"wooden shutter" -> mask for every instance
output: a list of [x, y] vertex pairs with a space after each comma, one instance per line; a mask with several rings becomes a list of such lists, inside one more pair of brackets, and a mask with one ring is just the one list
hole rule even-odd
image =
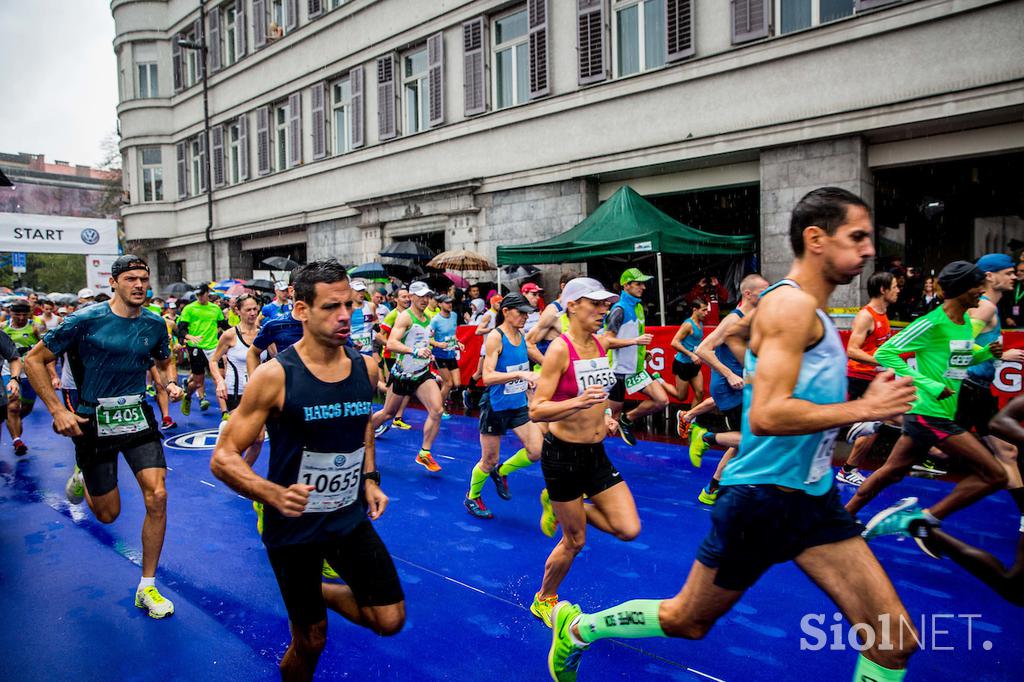
[[303, 143], [301, 127], [301, 92], [296, 92], [289, 96], [288, 103], [290, 144], [289, 149], [290, 154], [289, 165], [294, 166], [302, 163], [302, 149]]
[[463, 24], [464, 72], [464, 114], [468, 116], [482, 113], [486, 110], [487, 98], [487, 89], [484, 51], [486, 44], [485, 36], [486, 30], [485, 17], [479, 17]]
[[224, 186], [226, 183], [225, 178], [224, 155], [224, 128], [222, 124], [211, 128], [211, 156], [213, 180], [213, 185], [215, 188]]
[[326, 82], [322, 82], [313, 85], [310, 89], [311, 107], [311, 128], [313, 153], [313, 159], [322, 159], [327, 155], [326, 132], [326, 107], [325, 103], [327, 86]]
[[310, 20], [321, 15], [324, 10], [324, 0], [308, 0], [308, 16]]
[[248, 114], [243, 114], [238, 117], [239, 137], [239, 180], [243, 181], [249, 179], [249, 152], [248, 129]]
[[220, 70], [222, 66], [221, 51], [221, 35], [220, 18], [221, 20], [220, 8], [216, 7], [208, 14], [207, 48], [211, 72], [216, 72]]
[[186, 199], [188, 195], [186, 150], [186, 142], [180, 142], [175, 144], [176, 154], [177, 175], [178, 199]]
[[351, 100], [349, 122], [350, 126], [351, 144], [353, 149], [364, 146], [364, 87], [363, 83], [364, 77], [363, 65], [359, 65], [349, 72], [351, 95]]
[[263, 47], [267, 44], [267, 17], [266, 0], [252, 0], [254, 43], [254, 49], [259, 49]]
[[269, 129], [270, 111], [270, 106], [259, 107], [256, 112], [257, 116], [256, 128], [257, 140], [257, 169], [258, 175], [266, 175], [271, 172], [270, 143], [270, 133]]
[[[202, 22], [199, 18], [196, 18], [193, 23], [192, 32], [195, 41], [203, 45], [204, 37], [204, 28]], [[197, 50], [197, 60], [199, 68], [198, 75], [200, 79], [201, 79], [207, 67], [206, 64], [206, 55], [204, 55], [202, 50]]]
[[378, 136], [380, 140], [387, 140], [397, 136], [395, 77], [395, 60], [394, 55], [387, 55], [377, 59], [378, 109]]
[[183, 89], [183, 68], [182, 49], [178, 42], [182, 34], [175, 34], [172, 38], [172, 64], [173, 86], [174, 92], [177, 93]]
[[577, 0], [578, 66], [578, 84], [583, 85], [602, 81], [607, 78], [607, 72], [605, 64], [604, 33], [604, 0]]
[[550, 94], [548, 57], [549, 51], [548, 22], [549, 0], [528, 0], [527, 8], [528, 16], [529, 44], [529, 97], [533, 99]]
[[208, 174], [207, 156], [208, 150], [208, 142], [206, 134], [204, 132], [198, 136], [200, 152], [199, 153], [199, 160], [200, 176], [199, 189], [200, 193], [205, 193], [209, 187], [208, 182], [209, 181]]
[[860, 12], [877, 7], [889, 4], [892, 4], [902, 0], [856, 0], [855, 9], [856, 12]]
[[428, 68], [429, 106], [429, 126], [433, 127], [443, 124], [444, 120], [444, 36], [442, 31], [427, 38]]
[[769, 32], [770, 0], [732, 0], [732, 43], [736, 44], [768, 36]]
[[298, 27], [299, 20], [298, 11], [298, 0], [286, 0], [286, 8], [285, 27], [287, 32], [290, 32]]
[[246, 21], [245, 0], [235, 0], [235, 48], [236, 60], [245, 55], [247, 45], [246, 36], [248, 28]]
[[671, 62], [691, 56], [695, 53], [693, 22], [694, 15], [693, 0], [666, 0], [666, 31], [667, 61]]

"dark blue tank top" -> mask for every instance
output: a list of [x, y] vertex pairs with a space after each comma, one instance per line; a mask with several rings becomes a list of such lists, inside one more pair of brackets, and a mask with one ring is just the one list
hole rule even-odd
[[[731, 388], [724, 376], [712, 370], [709, 392], [719, 410], [723, 411], [732, 409], [742, 404], [744, 391]], [[715, 350], [715, 355], [719, 361], [738, 376], [743, 376], [743, 367], [729, 348], [727, 344], [722, 343]], [[745, 315], [737, 309], [731, 312], [742, 319]]]
[[[527, 387], [526, 382], [518, 380], [504, 384], [492, 385], [488, 387], [488, 395], [492, 411], [502, 411], [522, 408], [527, 406]], [[500, 328], [497, 329], [502, 341], [502, 348], [496, 362], [495, 371], [502, 372], [528, 371], [530, 366], [525, 338], [521, 334], [519, 346], [512, 344]]]
[[328, 541], [348, 533], [366, 518], [366, 505], [362, 485], [362, 451], [364, 447], [366, 427], [372, 411], [372, 388], [362, 355], [347, 346], [344, 351], [352, 364], [350, 375], [340, 382], [328, 383], [317, 378], [306, 368], [294, 347], [289, 347], [275, 357], [285, 370], [285, 400], [282, 412], [267, 419], [267, 429], [270, 437], [269, 480], [286, 487], [298, 482], [315, 486], [306, 510], [300, 517], [285, 517], [268, 504], [265, 508], [263, 542], [269, 547]]

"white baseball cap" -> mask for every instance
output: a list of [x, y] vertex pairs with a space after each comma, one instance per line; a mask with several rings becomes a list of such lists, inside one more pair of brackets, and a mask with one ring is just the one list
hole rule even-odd
[[79, 290], [78, 294], [78, 298], [82, 299], [83, 298], [95, 298], [95, 292], [88, 288], [84, 288]]
[[426, 296], [434, 294], [433, 290], [424, 282], [418, 281], [411, 284], [408, 290], [411, 295], [418, 296]]
[[571, 280], [566, 284], [562, 293], [561, 298], [566, 303], [578, 300], [581, 298], [586, 298], [597, 301], [609, 300], [613, 303], [619, 299], [619, 295], [606, 290], [602, 284], [596, 279], [583, 277], [579, 277]]
[[351, 288], [356, 291], [366, 291], [366, 284], [360, 280], [356, 280], [351, 283]]
[[274, 286], [275, 290], [282, 291], [287, 290], [289, 285], [288, 282], [282, 281], [277, 281]]

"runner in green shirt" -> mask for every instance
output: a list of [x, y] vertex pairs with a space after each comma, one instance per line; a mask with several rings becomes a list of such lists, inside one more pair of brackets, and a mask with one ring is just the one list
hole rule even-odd
[[[884, 489], [907, 475], [918, 457], [925, 454], [933, 446], [965, 463], [970, 471], [945, 498], [924, 511], [914, 508], [917, 498], [910, 498], [878, 515], [867, 524], [866, 538], [891, 532], [890, 525], [910, 522], [902, 516], [911, 515], [937, 526], [940, 520], [1006, 485], [1007, 473], [978, 439], [953, 422], [960, 386], [970, 365], [1001, 356], [1002, 348], [998, 339], [985, 348], [974, 344], [976, 333], [967, 310], [977, 306], [983, 290], [984, 274], [974, 265], [965, 261], [953, 261], [939, 274], [939, 283], [947, 298], [942, 306], [922, 317], [883, 344], [875, 353], [875, 359], [883, 366], [894, 370], [897, 375], [913, 377], [918, 397], [904, 418], [903, 432], [884, 466], [869, 477], [845, 508], [854, 515]], [[916, 369], [910, 366], [900, 355], [915, 355]], [[921, 548], [927, 552], [927, 548], [919, 541]]]
[[210, 302], [210, 291], [208, 285], [203, 285], [196, 291], [196, 300], [185, 306], [178, 318], [178, 336], [185, 342], [191, 372], [187, 387], [186, 395], [182, 403], [182, 415], [190, 415], [192, 393], [197, 393], [200, 398], [200, 409], [204, 411], [208, 409], [210, 404], [206, 397], [205, 380], [206, 374], [209, 370], [209, 360], [213, 355], [217, 347], [219, 331], [229, 328], [220, 306]]

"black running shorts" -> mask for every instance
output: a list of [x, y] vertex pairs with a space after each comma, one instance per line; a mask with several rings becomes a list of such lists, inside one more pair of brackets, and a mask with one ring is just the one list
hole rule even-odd
[[96, 423], [94, 418], [80, 426], [83, 436], [73, 437], [77, 465], [81, 469], [89, 495], [94, 497], [106, 494], [117, 488], [118, 453], [122, 454], [135, 475], [145, 468], [166, 468], [166, 463], [154, 414], [151, 406], [147, 401], [142, 404], [149, 428], [137, 434], [102, 437], [96, 435]]
[[603, 443], [585, 444], [578, 444], [562, 441], [549, 432], [544, 438], [541, 460], [541, 468], [551, 501], [567, 502], [580, 498], [585, 494], [591, 498], [624, 480], [607, 457]]
[[393, 389], [395, 395], [404, 396], [415, 396], [418, 389], [423, 383], [429, 380], [433, 380], [433, 374], [428, 370], [415, 377], [409, 378], [397, 376], [393, 372], [389, 377], [388, 385]]
[[673, 360], [672, 369], [673, 375], [677, 378], [684, 381], [688, 381], [696, 377], [700, 372], [700, 366], [692, 362], [682, 362], [678, 360]]
[[989, 423], [999, 410], [997, 398], [993, 395], [990, 388], [981, 386], [970, 381], [963, 381], [958, 397], [958, 405], [955, 420], [957, 424], [965, 430], [969, 431], [973, 430], [980, 438], [990, 434]]
[[848, 389], [847, 391], [848, 401], [851, 401], [859, 399], [863, 396], [871, 382], [870, 380], [858, 377], [847, 377]]
[[197, 375], [209, 373], [209, 357], [212, 357], [214, 350], [208, 351], [198, 347], [188, 346], [187, 350], [189, 365], [191, 373]]
[[530, 422], [529, 411], [526, 406], [513, 409], [496, 411], [492, 409], [489, 400], [485, 400], [481, 405], [481, 410], [479, 420], [479, 431], [481, 435], [498, 436], [503, 436], [509, 431]]
[[924, 449], [931, 448], [949, 437], [961, 434], [966, 431], [956, 422], [948, 419], [911, 413], [907, 413], [904, 417], [902, 430], [903, 434], [911, 438], [916, 446]]
[[228, 412], [234, 411], [240, 403], [242, 398], [242, 394], [228, 394], [226, 398], [226, 404]]
[[435, 357], [434, 362], [439, 369], [446, 369], [450, 371], [459, 369], [458, 360], [455, 358], [439, 358]]

